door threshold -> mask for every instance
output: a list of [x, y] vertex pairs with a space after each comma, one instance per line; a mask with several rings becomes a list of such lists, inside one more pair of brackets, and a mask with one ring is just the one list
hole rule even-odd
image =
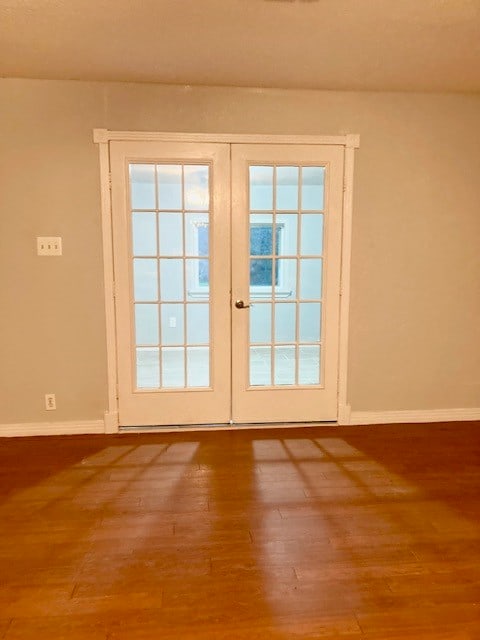
[[261, 429], [296, 428], [330, 426], [338, 426], [338, 421], [306, 421], [302, 422], [282, 422], [266, 423], [262, 422], [254, 423], [231, 423], [197, 424], [173, 425], [153, 425], [119, 426], [119, 433], [138, 433], [179, 432], [216, 431], [227, 431], [238, 430]]

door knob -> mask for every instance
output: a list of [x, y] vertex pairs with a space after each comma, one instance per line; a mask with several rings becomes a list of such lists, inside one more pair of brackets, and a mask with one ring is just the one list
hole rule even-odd
[[250, 307], [250, 305], [249, 304], [245, 304], [243, 300], [236, 300], [235, 303], [235, 307], [238, 309], [245, 309]]

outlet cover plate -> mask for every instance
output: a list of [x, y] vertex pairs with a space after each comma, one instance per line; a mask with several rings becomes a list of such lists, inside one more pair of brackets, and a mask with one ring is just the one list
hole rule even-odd
[[62, 256], [62, 237], [37, 237], [37, 255], [42, 256]]

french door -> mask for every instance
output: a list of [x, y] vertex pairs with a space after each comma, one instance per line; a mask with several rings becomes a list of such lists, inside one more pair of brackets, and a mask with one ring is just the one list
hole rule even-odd
[[119, 415], [121, 426], [313, 421], [336, 420], [337, 410], [340, 270], [344, 147], [323, 145], [241, 144], [161, 142], [111, 142], [111, 170]]

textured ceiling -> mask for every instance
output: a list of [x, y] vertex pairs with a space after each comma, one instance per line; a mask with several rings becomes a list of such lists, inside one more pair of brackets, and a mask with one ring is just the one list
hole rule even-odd
[[0, 75], [14, 77], [154, 82], [184, 84], [294, 88], [376, 90], [480, 91], [480, 0], [139, 0], [3, 0], [0, 4]]

